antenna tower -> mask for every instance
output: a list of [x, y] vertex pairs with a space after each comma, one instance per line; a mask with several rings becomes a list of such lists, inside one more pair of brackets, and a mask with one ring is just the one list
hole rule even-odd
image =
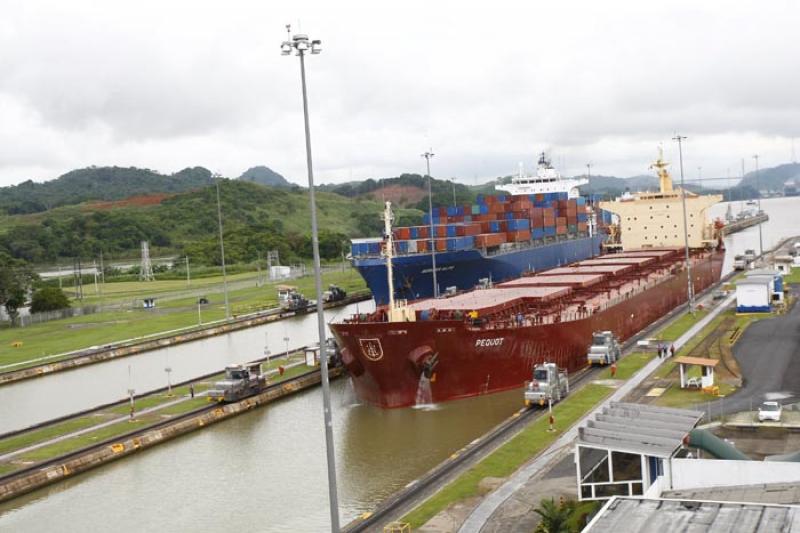
[[149, 251], [149, 245], [148, 241], [141, 241], [141, 262], [139, 276], [140, 281], [154, 281], [154, 276]]

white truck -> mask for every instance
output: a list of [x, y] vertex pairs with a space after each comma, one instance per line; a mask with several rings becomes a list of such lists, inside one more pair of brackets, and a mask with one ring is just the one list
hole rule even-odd
[[601, 331], [593, 333], [592, 344], [588, 351], [587, 358], [589, 365], [593, 365], [598, 364], [603, 366], [612, 364], [619, 360], [621, 353], [620, 345], [619, 344], [611, 331]]
[[558, 368], [557, 364], [545, 362], [534, 367], [533, 374], [533, 379], [525, 384], [524, 398], [526, 407], [536, 405], [543, 406], [549, 403], [556, 403], [566, 397], [569, 392], [569, 384], [566, 370], [562, 370]]

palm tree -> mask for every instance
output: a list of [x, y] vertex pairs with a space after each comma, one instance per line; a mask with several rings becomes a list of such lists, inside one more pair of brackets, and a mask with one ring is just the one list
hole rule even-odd
[[571, 533], [571, 529], [568, 524], [574, 507], [563, 502], [557, 505], [552, 498], [548, 500], [542, 500], [539, 507], [533, 510], [541, 517], [541, 521], [536, 530], [537, 533]]

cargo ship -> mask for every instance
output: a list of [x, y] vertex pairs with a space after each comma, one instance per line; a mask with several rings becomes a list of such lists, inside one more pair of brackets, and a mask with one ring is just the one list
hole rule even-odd
[[[687, 286], [697, 293], [719, 281], [725, 253], [718, 229], [708, 221], [707, 208], [722, 199], [718, 196], [700, 196], [674, 189], [661, 157], [654, 165], [658, 170], [662, 185], [659, 193], [640, 193], [599, 205], [618, 216], [619, 228], [611, 233], [616, 240], [607, 247], [611, 253], [444, 298], [409, 301], [394, 298], [371, 314], [360, 314], [330, 325], [360, 400], [385, 408], [451, 400], [521, 387], [530, 374], [533, 365], [547, 361], [574, 372], [587, 364], [586, 353], [593, 331], [608, 330], [624, 341], [688, 299]], [[391, 205], [387, 202], [384, 216], [387, 233], [387, 281], [392, 295], [392, 256]], [[687, 232], [683, 235], [682, 214], [682, 195], [686, 194]], [[685, 241], [689, 243], [689, 259], [687, 264]]]
[[[610, 222], [610, 214], [596, 214], [585, 198], [581, 197], [578, 187], [589, 183], [587, 178], [563, 178], [544, 155], [540, 155], [536, 175], [528, 176], [520, 172], [509, 184], [496, 186], [497, 195], [479, 196], [476, 205], [440, 207], [425, 215], [421, 226], [396, 228], [392, 230], [394, 298], [411, 301], [449, 292], [468, 290], [483, 282], [499, 282], [518, 277], [524, 273], [541, 271], [598, 255], [606, 235], [601, 228], [603, 222]], [[352, 239], [350, 260], [370, 288], [377, 305], [386, 305], [389, 301], [384, 234], [382, 238]], [[436, 265], [436, 290], [433, 285], [433, 261]]]

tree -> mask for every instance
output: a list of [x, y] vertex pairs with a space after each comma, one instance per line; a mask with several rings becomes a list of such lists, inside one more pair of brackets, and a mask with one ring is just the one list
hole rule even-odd
[[572, 533], [572, 528], [568, 525], [575, 505], [568, 505], [564, 502], [558, 504], [552, 499], [541, 501], [539, 507], [533, 510], [541, 517], [541, 521], [535, 531], [538, 533]]
[[6, 253], [0, 252], [0, 305], [4, 305], [13, 327], [19, 315], [18, 309], [24, 305], [27, 293], [32, 285], [33, 281], [38, 278], [30, 266], [24, 261], [13, 258]]
[[42, 287], [34, 292], [32, 299], [31, 312], [35, 313], [63, 309], [70, 307], [69, 299], [59, 287]]

